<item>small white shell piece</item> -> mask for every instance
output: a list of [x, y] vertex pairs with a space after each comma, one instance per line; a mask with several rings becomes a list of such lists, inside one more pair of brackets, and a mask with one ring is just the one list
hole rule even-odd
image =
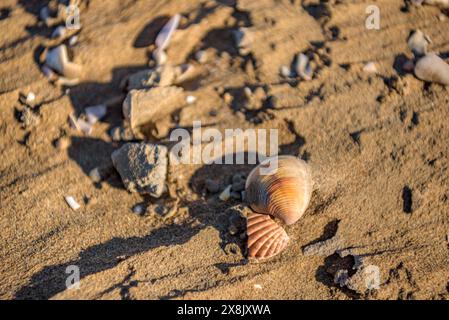
[[156, 38], [155, 43], [157, 47], [157, 49], [161, 51], [165, 50], [169, 43], [174, 32], [177, 28], [179, 24], [180, 19], [180, 15], [176, 14], [167, 22], [158, 34]]
[[76, 211], [77, 210], [81, 207], [80, 206], [75, 199], [71, 196], [66, 196], [64, 197], [67, 203], [72, 209]]
[[296, 63], [295, 68], [296, 73], [304, 80], [306, 81], [310, 81], [311, 80], [313, 76], [313, 72], [309, 59], [305, 54], [301, 53], [299, 54], [298, 54]]
[[75, 63], [70, 62], [68, 57], [67, 48], [65, 45], [61, 45], [48, 51], [45, 62], [47, 66], [54, 70], [65, 77], [70, 79], [74, 79], [80, 77], [82, 72], [82, 66]]
[[373, 62], [368, 62], [368, 63], [364, 65], [363, 70], [366, 73], [377, 73], [377, 68], [375, 63]]

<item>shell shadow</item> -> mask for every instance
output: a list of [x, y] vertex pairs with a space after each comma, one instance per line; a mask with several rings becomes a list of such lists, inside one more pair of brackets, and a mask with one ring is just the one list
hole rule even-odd
[[177, 225], [165, 226], [155, 230], [143, 237], [114, 238], [104, 243], [92, 246], [83, 251], [79, 254], [78, 258], [61, 264], [47, 266], [37, 273], [32, 276], [28, 284], [24, 286], [15, 293], [15, 299], [31, 299], [35, 300], [48, 299], [66, 289], [66, 280], [68, 276], [66, 272], [67, 267], [75, 265], [79, 268], [81, 280], [89, 275], [104, 271], [114, 267], [124, 259], [149, 250], [159, 247], [183, 244], [205, 227], [203, 226], [192, 226], [188, 224], [184, 225]]
[[136, 48], [144, 48], [149, 46], [154, 43], [158, 33], [167, 22], [171, 18], [167, 15], [162, 15], [155, 18], [150, 22], [146, 25], [144, 27], [138, 35], [134, 41], [133, 46]]

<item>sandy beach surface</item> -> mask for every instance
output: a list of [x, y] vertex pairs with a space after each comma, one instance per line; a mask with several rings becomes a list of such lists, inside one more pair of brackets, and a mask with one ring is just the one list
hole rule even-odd
[[[414, 57], [406, 42], [412, 30], [420, 30], [430, 38], [429, 51], [438, 53], [447, 63], [449, 56], [449, 11], [428, 5], [416, 7], [403, 0], [302, 0], [173, 1], [137, 0], [84, 1], [80, 7], [81, 28], [62, 38], [51, 38], [55, 25], [46, 26], [39, 18], [39, 12], [49, 1], [2, 0], [0, 10], [0, 299], [449, 299], [449, 151], [449, 86], [423, 82], [403, 66]], [[193, 122], [200, 120], [203, 128], [278, 129], [280, 154], [303, 157], [312, 168], [314, 185], [311, 201], [303, 217], [293, 225], [284, 227], [291, 240], [281, 254], [260, 262], [247, 257], [245, 230], [240, 213], [246, 210], [241, 199], [219, 200], [219, 194], [206, 190], [206, 180], [213, 180], [222, 192], [236, 174], [247, 175], [255, 165], [169, 165], [165, 193], [160, 199], [127, 191], [111, 160], [111, 154], [125, 143], [111, 137], [111, 130], [124, 125], [122, 103], [125, 98], [124, 79], [149, 67], [157, 33], [175, 13], [182, 17], [166, 51], [168, 65], [191, 64], [191, 74], [175, 85], [196, 98], [158, 120], [144, 136], [144, 141], [168, 145], [169, 132], [175, 128], [192, 128]], [[84, 68], [79, 83], [70, 87], [51, 82], [41, 71], [42, 59], [47, 49], [64, 42], [68, 46], [70, 59]], [[94, 125], [90, 135], [71, 127], [68, 116], [82, 117], [86, 107], [107, 103], [107, 115]], [[310, 56], [313, 78], [309, 81], [281, 75], [282, 66], [290, 67], [298, 52]], [[380, 30], [366, 29], [366, 8], [374, 3], [380, 10]], [[66, 283], [74, 267], [80, 272], [79, 288], [67, 289]], [[237, 30], [244, 30], [245, 44], [237, 48], [234, 36]], [[71, 195], [81, 206], [73, 211], [64, 199]], [[19, 98], [31, 92], [36, 96], [29, 107]], [[103, 175], [100, 182], [92, 181], [91, 172], [98, 167]], [[377, 72], [368, 72], [366, 65], [373, 62]], [[144, 209], [141, 215], [132, 212], [138, 204]], [[68, 44], [73, 34], [77, 34], [77, 43]]]

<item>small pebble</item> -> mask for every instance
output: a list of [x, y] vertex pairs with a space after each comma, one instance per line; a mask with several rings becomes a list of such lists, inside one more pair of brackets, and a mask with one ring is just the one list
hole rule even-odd
[[196, 102], [197, 98], [195, 96], [189, 95], [186, 98], [187, 105], [188, 104], [192, 104]]
[[363, 67], [363, 71], [367, 73], [377, 73], [377, 68], [375, 63], [374, 62], [370, 62], [368, 63]]
[[233, 236], [237, 234], [238, 232], [238, 228], [234, 225], [230, 225], [228, 229], [229, 234]]
[[199, 63], [203, 63], [207, 62], [207, 52], [203, 50], [200, 50], [195, 53], [195, 58]]
[[240, 192], [244, 190], [245, 188], [245, 184], [247, 183], [243, 180], [241, 181], [239, 181], [233, 182], [232, 187], [232, 191], [235, 192]]
[[259, 284], [255, 284], [254, 287], [256, 289], [261, 290], [262, 288], [263, 287]]
[[26, 97], [26, 103], [29, 105], [33, 103], [36, 97], [34, 93], [33, 92], [29, 92], [27, 96]]
[[206, 179], [205, 184], [205, 186], [208, 192], [213, 193], [218, 193], [220, 190], [220, 183], [216, 180], [210, 179]]
[[135, 205], [132, 210], [133, 212], [134, 213], [138, 215], [142, 215], [143, 214], [145, 210], [143, 206], [144, 205], [137, 204], [139, 205]]
[[30, 107], [26, 106], [22, 112], [20, 117], [20, 121], [22, 122], [25, 127], [30, 127], [39, 124], [40, 120], [39, 115], [33, 111]]
[[226, 92], [225, 94], [224, 92], [223, 98], [226, 104], [231, 104], [233, 99], [232, 95], [228, 92]]
[[56, 149], [60, 150], [61, 151], [65, 150], [71, 145], [71, 141], [69, 137], [65, 136], [63, 136], [56, 140], [55, 145]]
[[281, 76], [286, 78], [290, 77], [291, 73], [291, 72], [290, 68], [284, 65], [285, 66], [281, 66], [280, 71]]
[[245, 87], [244, 89], [244, 93], [247, 98], [249, 99], [252, 95], [252, 91], [249, 87]]
[[111, 137], [113, 141], [120, 141], [121, 139], [121, 132], [120, 127], [115, 127], [111, 129], [110, 134]]
[[72, 36], [69, 40], [69, 46], [73, 46], [76, 45], [77, 41], [78, 43], [78, 36], [74, 35], [76, 36]]

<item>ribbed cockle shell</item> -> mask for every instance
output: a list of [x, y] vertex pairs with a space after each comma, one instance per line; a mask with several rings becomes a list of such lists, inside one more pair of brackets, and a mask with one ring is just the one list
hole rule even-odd
[[281, 219], [285, 224], [290, 225], [296, 222], [304, 213], [310, 201], [312, 190], [312, 181], [310, 169], [306, 163], [298, 158], [293, 156], [278, 156], [276, 169], [272, 174], [267, 174], [267, 167], [269, 163], [273, 163], [273, 158], [269, 158], [253, 169], [249, 175], [246, 182], [246, 198], [251, 208], [256, 212], [270, 215]]
[[253, 213], [250, 213], [247, 218], [248, 253], [249, 257], [260, 259], [269, 258], [279, 253], [286, 248], [289, 238], [284, 229], [277, 224], [270, 216]]

